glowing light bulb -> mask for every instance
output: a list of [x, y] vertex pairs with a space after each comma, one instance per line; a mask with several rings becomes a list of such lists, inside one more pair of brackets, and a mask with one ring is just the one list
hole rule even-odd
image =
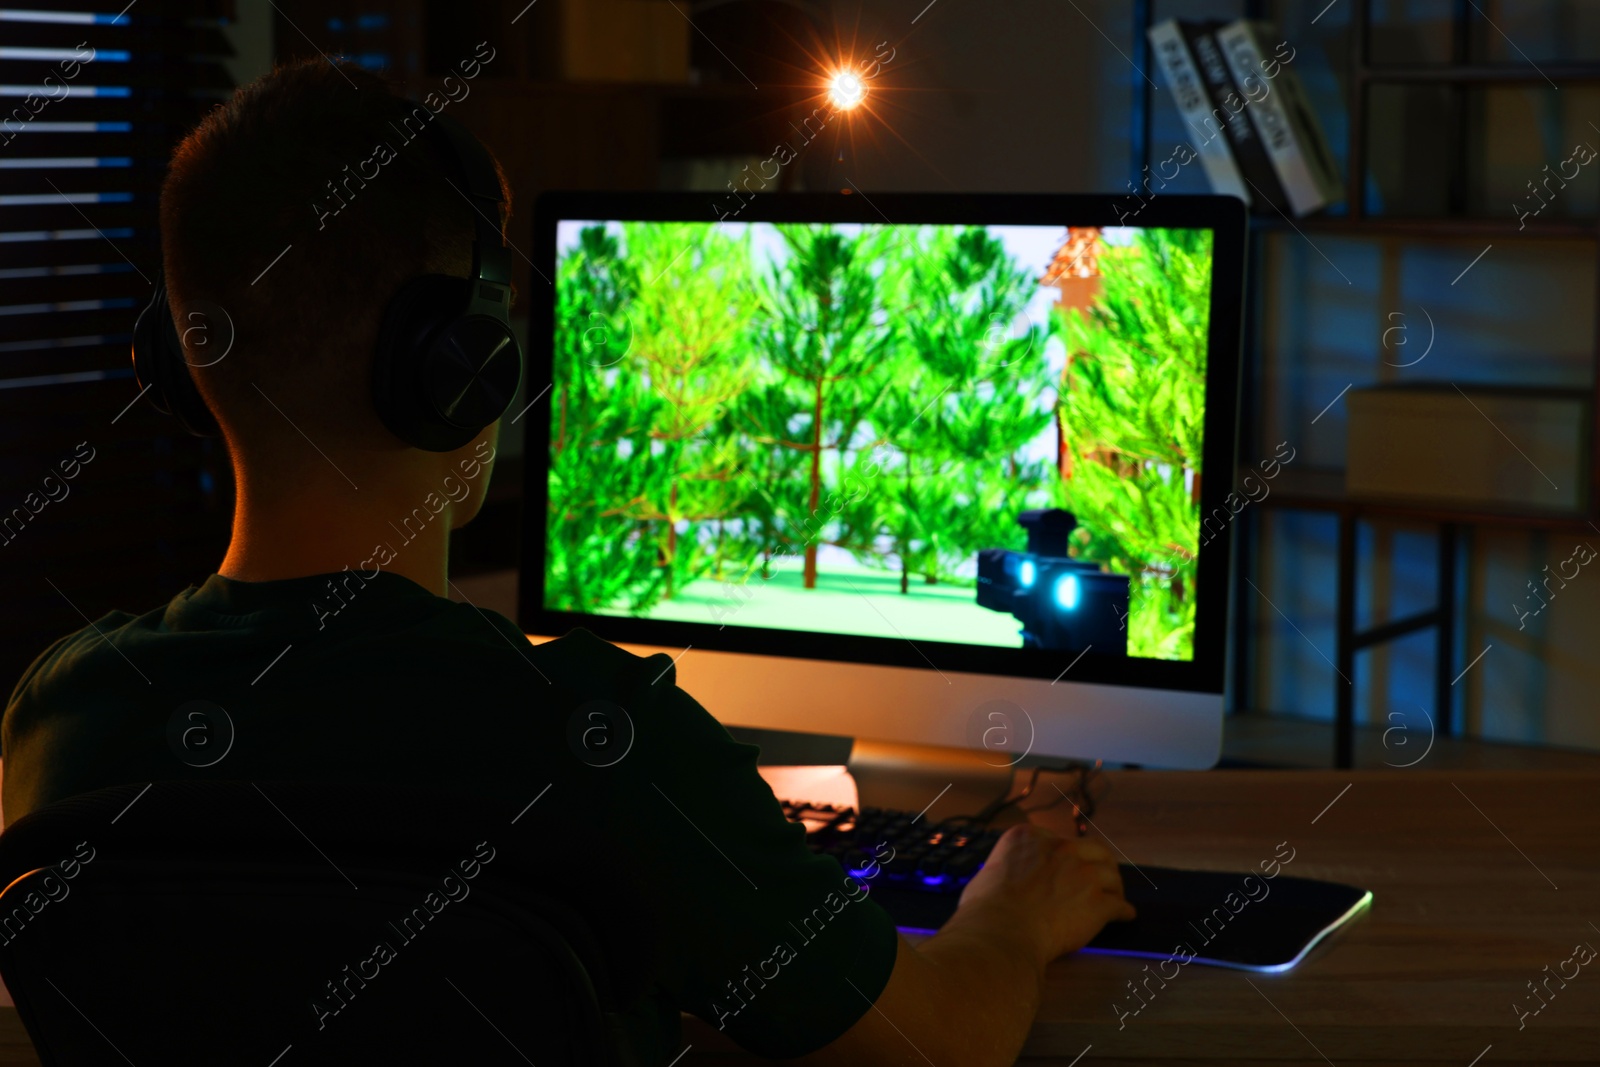
[[1074, 610], [1078, 604], [1080, 591], [1078, 577], [1069, 574], [1061, 577], [1054, 586], [1054, 598], [1059, 607], [1065, 610]]
[[1032, 586], [1036, 578], [1036, 567], [1033, 561], [1025, 560], [1019, 565], [1018, 579], [1020, 587], [1026, 589]]
[[842, 110], [850, 110], [858, 106], [866, 95], [866, 84], [860, 76], [850, 71], [840, 71], [835, 74], [829, 84], [828, 93], [830, 101], [834, 106]]

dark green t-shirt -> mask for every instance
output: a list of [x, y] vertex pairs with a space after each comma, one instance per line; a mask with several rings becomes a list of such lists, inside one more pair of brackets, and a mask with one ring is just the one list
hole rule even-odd
[[[639, 970], [620, 984], [643, 992], [631, 1014], [660, 1037], [660, 1052], [676, 1054], [679, 1010], [705, 1018], [755, 1054], [784, 1059], [819, 1049], [850, 1028], [887, 984], [898, 944], [891, 920], [831, 858], [812, 855], [756, 770], [757, 748], [738, 742], [676, 683], [669, 656], [637, 657], [581, 630], [536, 647], [504, 616], [436, 597], [407, 578], [384, 572], [363, 582], [347, 573], [253, 584], [212, 577], [143, 617], [114, 612], [49, 647], [26, 672], [7, 705], [0, 733], [6, 822], [62, 798], [110, 785], [190, 778], [372, 782], [536, 803], [528, 817], [585, 842], [632, 878], [607, 879], [608, 906], [649, 942], [609, 964]], [[204, 732], [175, 743], [168, 736], [175, 711], [198, 699], [224, 709], [234, 737], [226, 755], [208, 767]], [[576, 855], [554, 869], [540, 891], [592, 907], [594, 867]]]

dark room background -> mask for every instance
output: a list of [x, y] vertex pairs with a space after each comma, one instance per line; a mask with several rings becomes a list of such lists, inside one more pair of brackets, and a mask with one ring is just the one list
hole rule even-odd
[[[71, 20], [72, 0], [29, 0], [25, 8], [64, 16], [43, 20], [0, 9], [0, 104], [55, 71], [71, 88], [12, 136], [0, 131], [0, 514], [8, 515], [65, 460], [79, 461], [65, 489], [0, 534], [0, 683], [7, 687], [50, 641], [113, 609], [144, 613], [215, 570], [226, 544], [232, 489], [219, 445], [182, 436], [140, 397], [128, 363], [129, 332], [158, 265], [154, 204], [167, 151], [207, 107], [278, 60], [324, 53], [386, 71], [420, 95], [484, 40], [496, 51], [454, 111], [499, 155], [515, 187], [514, 243], [529, 251], [532, 198], [545, 189], [719, 189], [770, 150], [811, 106], [825, 64], [891, 42], [895, 55], [878, 79], [882, 105], [838, 142], [820, 138], [779, 180], [788, 190], [1118, 192], [1186, 135], [1143, 41], [1148, 20], [1260, 15], [1296, 48], [1295, 67], [1349, 181], [1353, 100], [1363, 99], [1361, 201], [1297, 223], [1267, 217], [1255, 226], [1241, 467], [1291, 442], [1293, 483], [1247, 515], [1237, 594], [1247, 655], [1234, 655], [1233, 712], [1324, 720], [1333, 717], [1341, 522], [1337, 489], [1346, 454], [1344, 389], [1405, 380], [1594, 388], [1600, 167], [1588, 167], [1524, 230], [1512, 206], [1528, 182], [1583, 141], [1600, 145], [1600, 6], [1580, 0], [1372, 0], [1366, 65], [1403, 68], [1416, 75], [1354, 91], [1364, 65], [1352, 33], [1359, 0], [1259, 4], [1109, 0], [839, 0], [490, 0], [467, 4], [434, 0], [138, 2], [124, 16]], [[1472, 737], [1600, 750], [1600, 577], [1589, 576], [1521, 626], [1514, 605], [1579, 542], [1600, 543], [1600, 521], [1372, 513], [1352, 522], [1355, 625], [1368, 626], [1434, 606], [1444, 545], [1457, 624], [1451, 663], [1464, 674], [1439, 695], [1433, 631], [1418, 631], [1355, 657], [1356, 720], [1378, 727], [1421, 709]], [[511, 427], [489, 507], [451, 548], [457, 575], [499, 573], [516, 566], [523, 443]], [[1528, 64], [1538, 75], [1461, 84], [1427, 72], [1504, 63]], [[1392, 356], [1397, 323], [1433, 341], [1426, 357], [1406, 367]], [[1170, 188], [1207, 193], [1200, 170], [1190, 167]], [[516, 285], [527, 294], [531, 268], [519, 249]], [[83, 41], [94, 59], [70, 60]]]

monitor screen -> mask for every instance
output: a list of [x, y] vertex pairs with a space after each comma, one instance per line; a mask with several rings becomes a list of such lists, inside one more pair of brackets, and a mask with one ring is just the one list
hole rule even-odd
[[1203, 489], [1230, 481], [1236, 321], [1227, 371], [1225, 449], [1207, 449], [1217, 244], [1215, 226], [1071, 217], [1017, 221], [852, 221], [823, 217], [693, 219], [614, 211], [550, 217], [549, 395], [540, 434], [546, 450], [539, 612], [629, 639], [817, 656], [820, 649], [874, 661], [1049, 676], [1071, 661], [1157, 665], [1194, 663], [1200, 598], [1207, 555], [1228, 550], [1206, 527]]

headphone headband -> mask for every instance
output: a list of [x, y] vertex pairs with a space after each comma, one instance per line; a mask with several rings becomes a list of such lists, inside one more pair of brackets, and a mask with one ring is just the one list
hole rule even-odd
[[474, 240], [472, 278], [507, 287], [510, 282], [510, 256], [504, 245], [500, 225], [500, 209], [504, 202], [499, 176], [489, 155], [478, 140], [454, 118], [441, 113], [435, 115], [427, 128], [430, 138], [443, 158], [453, 161], [464, 188], [457, 188], [473, 209]]

